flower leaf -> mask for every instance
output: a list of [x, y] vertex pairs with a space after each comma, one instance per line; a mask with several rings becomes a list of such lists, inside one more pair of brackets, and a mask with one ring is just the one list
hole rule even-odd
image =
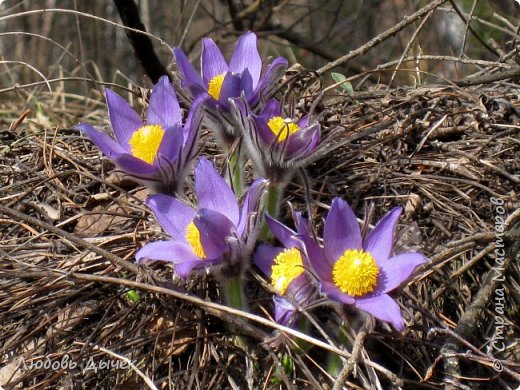
[[352, 85], [349, 81], [345, 81], [344, 80], [346, 80], [346, 78], [343, 74], [335, 72], [331, 72], [331, 76], [333, 80], [337, 83], [341, 82], [342, 80], [344, 82], [339, 85], [342, 89], [349, 93], [353, 93], [354, 89]]

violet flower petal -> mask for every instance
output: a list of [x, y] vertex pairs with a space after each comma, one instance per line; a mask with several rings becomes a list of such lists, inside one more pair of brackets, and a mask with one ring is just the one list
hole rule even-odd
[[211, 38], [204, 38], [202, 41], [203, 49], [202, 47], [201, 66], [203, 79], [205, 87], [207, 88], [208, 84], [214, 77], [222, 74], [228, 72], [228, 66], [220, 50], [215, 43]]
[[256, 133], [260, 138], [264, 145], [258, 145], [258, 147], [263, 147], [265, 146], [270, 147], [273, 143], [278, 142], [276, 133], [275, 135], [272, 130], [268, 127], [267, 122], [262, 116], [258, 116], [253, 114], [249, 117], [252, 119]]
[[402, 207], [395, 207], [383, 216], [373, 230], [368, 235], [363, 244], [364, 250], [370, 253], [374, 258], [378, 264], [381, 262], [388, 260], [393, 246], [394, 235], [396, 224], [402, 211]]
[[143, 122], [139, 116], [129, 104], [120, 96], [108, 88], [105, 91], [105, 96], [107, 104], [108, 113], [116, 139], [125, 150], [130, 151], [129, 141], [136, 130], [143, 126]]
[[120, 169], [131, 175], [141, 179], [148, 179], [152, 178], [156, 175], [158, 171], [158, 167], [154, 165], [148, 163], [127, 153], [124, 153], [117, 156], [114, 160], [119, 169]]
[[265, 72], [261, 77], [258, 83], [252, 96], [248, 100], [250, 104], [254, 105], [261, 97], [270, 95], [274, 89], [278, 88], [278, 81], [283, 75], [287, 67], [288, 63], [286, 59], [282, 57], [278, 57], [272, 61]]
[[208, 263], [202, 260], [198, 259], [199, 260], [187, 261], [176, 264], [175, 269], [176, 273], [183, 279], [187, 279], [194, 268], [203, 268], [208, 265], [210, 265]]
[[241, 73], [247, 68], [252, 78], [253, 88], [256, 88], [259, 81], [262, 68], [262, 61], [257, 48], [257, 38], [255, 34], [251, 32], [247, 32], [240, 37], [233, 52], [229, 66], [229, 71], [236, 73]]
[[371, 314], [380, 320], [391, 323], [396, 330], [400, 331], [404, 330], [405, 326], [401, 311], [396, 301], [386, 294], [366, 298], [360, 298], [356, 299], [355, 306]]
[[403, 253], [384, 261], [378, 262], [378, 264], [381, 270], [381, 274], [384, 275], [384, 279], [379, 283], [374, 293], [380, 292], [381, 293], [386, 293], [391, 291], [398, 287], [412, 275], [416, 268], [422, 264], [427, 263], [428, 259], [419, 253]]
[[326, 258], [323, 248], [320, 247], [313, 237], [309, 235], [303, 234], [298, 234], [297, 237], [304, 243], [304, 247], [306, 255], [307, 256], [303, 256], [304, 262], [309, 261], [311, 267], [317, 275], [320, 280], [327, 282], [332, 282], [332, 264], [330, 264]]
[[312, 233], [310, 225], [308, 219], [302, 216], [302, 213], [298, 211], [294, 213], [294, 216], [295, 224], [298, 234], [304, 234], [312, 237]]
[[285, 326], [289, 326], [294, 320], [294, 316], [296, 309], [292, 303], [280, 296], [274, 294], [273, 298], [274, 306], [274, 318], [276, 322], [280, 324]]
[[203, 94], [195, 99], [191, 104], [186, 120], [186, 122], [183, 128], [184, 139], [183, 144], [184, 148], [188, 151], [187, 155], [194, 155], [193, 147], [197, 138], [200, 127], [203, 119], [204, 109], [204, 103], [210, 96], [206, 94]]
[[259, 269], [270, 279], [272, 272], [272, 267], [274, 263], [274, 259], [286, 248], [277, 247], [273, 247], [268, 245], [259, 245], [254, 255], [253, 260]]
[[204, 208], [216, 211], [225, 216], [236, 226], [239, 224], [239, 210], [236, 197], [229, 185], [225, 181], [216, 171], [212, 163], [204, 158], [200, 158], [195, 170], [195, 190], [198, 200], [199, 208]]
[[196, 211], [174, 197], [163, 194], [155, 194], [148, 197], [146, 203], [152, 210], [158, 222], [171, 237], [176, 240], [188, 244], [185, 237], [186, 235], [186, 228], [196, 215]]
[[115, 158], [121, 154], [128, 152], [121, 145], [114, 140], [108, 135], [96, 129], [92, 126], [88, 124], [84, 123], [77, 124], [75, 128], [83, 132], [101, 151], [104, 155], [111, 159]]
[[231, 236], [234, 229], [234, 225], [227, 217], [216, 211], [202, 208], [198, 211], [197, 216], [192, 220], [199, 231], [200, 235], [200, 240], [207, 259], [214, 259], [220, 257], [227, 247], [227, 238]]
[[237, 227], [237, 233], [240, 238], [247, 232], [248, 222], [249, 224], [249, 218], [253, 212], [258, 211], [258, 206], [265, 188], [267, 181], [262, 178], [257, 178], [251, 185], [248, 189], [245, 195], [242, 203], [242, 207], [240, 211], [240, 219], [239, 223]]
[[300, 306], [304, 306], [310, 302], [312, 297], [315, 292], [315, 287], [309, 278], [309, 275], [305, 272], [304, 272], [291, 281], [289, 284], [285, 295], [292, 298], [293, 302], [297, 303]]
[[342, 292], [338, 288], [334, 283], [327, 282], [322, 280], [320, 284], [320, 289], [322, 293], [326, 295], [333, 300], [341, 303], [348, 304], [352, 304], [357, 301], [357, 300], [350, 296]]
[[238, 122], [242, 123], [246, 123], [245, 117], [246, 118], [253, 114], [251, 114], [250, 108], [247, 103], [247, 102], [240, 98], [230, 98], [229, 102], [230, 104], [233, 108], [232, 114], [237, 118], [234, 119]]
[[141, 263], [145, 261], [152, 260], [168, 261], [174, 263], [180, 263], [188, 261], [200, 261], [198, 257], [193, 252], [190, 246], [186, 244], [176, 241], [171, 240], [167, 241], [161, 241], [151, 242], [145, 245], [135, 254], [136, 262]]
[[306, 147], [299, 151], [299, 154], [304, 158], [308, 156], [315, 151], [320, 141], [320, 136], [321, 128], [320, 126], [317, 122], [316, 124], [309, 127], [309, 129], [312, 129], [311, 133], [309, 136], [310, 138], [306, 146]]
[[309, 151], [312, 151], [316, 146], [319, 140], [320, 126], [317, 122], [313, 124], [314, 125], [303, 128], [289, 136], [287, 140], [286, 155], [287, 157], [298, 156], [304, 157], [309, 154]]
[[286, 226], [280, 222], [276, 220], [271, 217], [266, 213], [265, 218], [270, 230], [274, 235], [286, 248], [290, 248], [295, 247], [300, 248], [301, 244], [299, 240], [295, 238], [296, 232]]
[[281, 116], [281, 106], [280, 102], [276, 99], [273, 98], [268, 100], [262, 109], [260, 115], [265, 121], [267, 123], [271, 118]]
[[184, 136], [182, 128], [179, 126], [171, 128], [166, 128], [162, 138], [161, 143], [158, 149], [157, 154], [163, 157], [169, 162], [174, 162], [178, 160], [182, 149]]
[[300, 119], [297, 123], [297, 124], [300, 128], [304, 128], [309, 126], [309, 117], [310, 116], [306, 115], [301, 118]]
[[244, 96], [247, 99], [252, 95], [253, 91], [253, 82], [254, 82], [250, 73], [248, 69], [245, 69], [242, 73], [240, 77], [240, 96]]
[[177, 47], [173, 49], [173, 51], [176, 61], [177, 66], [183, 78], [183, 83], [190, 84], [195, 84], [199, 86], [205, 90], [207, 86], [204, 83], [200, 75], [193, 66], [183, 51], [183, 50]]
[[223, 108], [227, 110], [230, 106], [228, 99], [231, 98], [239, 97], [241, 93], [241, 85], [242, 81], [241, 79], [241, 75], [234, 75], [236, 74], [227, 73], [222, 84], [218, 101]]
[[167, 76], [162, 76], [152, 90], [146, 116], [148, 125], [154, 125], [158, 124], [165, 128], [180, 126], [182, 123], [182, 115], [178, 101], [173, 88]]
[[345, 251], [349, 249], [362, 249], [361, 240], [361, 235], [355, 214], [350, 207], [348, 203], [339, 198], [335, 198], [332, 203], [331, 207], [325, 221], [323, 234], [325, 253], [331, 267]]

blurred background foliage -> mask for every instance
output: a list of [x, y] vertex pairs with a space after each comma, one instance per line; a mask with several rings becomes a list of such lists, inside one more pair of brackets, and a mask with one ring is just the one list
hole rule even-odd
[[[257, 31], [260, 37], [260, 47], [263, 55], [284, 55], [292, 63], [298, 62], [308, 69], [316, 69], [360, 46], [428, 3], [428, 1], [394, 0], [180, 0], [171, 1], [142, 0], [137, 1], [142, 21], [148, 32], [156, 37], [151, 39], [162, 63], [173, 70], [171, 47], [182, 46], [194, 60], [200, 53], [200, 38], [210, 36], [229, 51], [240, 33], [249, 30]], [[150, 85], [133, 53], [114, 3], [108, 0], [6, 0], [0, 4], [0, 90], [39, 81], [67, 77], [83, 77], [126, 84], [127, 80], [146, 87]], [[382, 64], [399, 59], [409, 44], [409, 55], [444, 55], [498, 61], [501, 50], [507, 53], [518, 31], [520, 8], [514, 0], [458, 0], [451, 2], [447, 1], [421, 25], [425, 18], [418, 20], [364, 55], [355, 59], [336, 71], [350, 75], [373, 69]], [[442, 78], [455, 79], [478, 70], [473, 66], [462, 66], [452, 61], [423, 61], [401, 65], [406, 68], [417, 68]], [[396, 84], [412, 84], [418, 81], [412, 73], [400, 72]], [[457, 6], [467, 21], [473, 15], [471, 26], [482, 42], [467, 30], [467, 24], [452, 6]], [[375, 81], [388, 82], [391, 71], [381, 72]], [[410, 46], [410, 40], [419, 27], [419, 34]], [[67, 85], [74, 89], [78, 82], [68, 81]], [[436, 76], [429, 81], [440, 81]]]

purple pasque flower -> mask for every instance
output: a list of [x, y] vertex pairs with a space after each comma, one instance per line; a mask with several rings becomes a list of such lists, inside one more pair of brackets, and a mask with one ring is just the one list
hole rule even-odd
[[[171, 236], [171, 240], [148, 243], [136, 253], [136, 261], [141, 262], [147, 260], [160, 260], [175, 263], [177, 274], [183, 278], [187, 278], [192, 270], [218, 265], [234, 265], [252, 249], [256, 227], [256, 212], [263, 190], [265, 179], [257, 179], [247, 191], [241, 209], [232, 189], [216, 171], [212, 163], [201, 157], [195, 169], [195, 190], [198, 202], [197, 210], [175, 198], [164, 194], [151, 195], [147, 200], [147, 204], [152, 210], [161, 226]], [[240, 272], [244, 271], [237, 266]]]
[[182, 113], [174, 90], [167, 77], [163, 76], [153, 88], [151, 94], [145, 120], [143, 121], [134, 109], [120, 96], [107, 88], [105, 92], [109, 118], [116, 138], [115, 140], [103, 132], [86, 123], [78, 124], [76, 128], [85, 133], [90, 140], [98, 146], [103, 153], [115, 163], [117, 167], [138, 180], [151, 187], [154, 191], [164, 193], [175, 193], [181, 190], [187, 173], [196, 155], [196, 141], [202, 118], [202, 98], [194, 102], [189, 112], [184, 127], [182, 123]]
[[275, 321], [287, 327], [295, 323], [298, 307], [304, 307], [312, 303], [316, 294], [316, 289], [305, 270], [309, 263], [304, 250], [302, 251], [303, 245], [300, 236], [310, 236], [311, 232], [307, 220], [302, 217], [300, 213], [295, 213], [296, 232], [266, 214], [266, 220], [270, 229], [284, 247], [275, 247], [267, 245], [260, 245], [255, 253], [254, 262], [269, 279], [276, 294], [273, 298], [274, 304], [274, 313]]
[[235, 119], [245, 131], [244, 139], [250, 156], [263, 176], [279, 182], [283, 177], [290, 176], [288, 173], [308, 164], [312, 158], [313, 153], [320, 143], [320, 132], [321, 126], [317, 120], [306, 115], [299, 119], [294, 119], [283, 115], [280, 102], [275, 99], [269, 99], [259, 114], [252, 113], [246, 103], [240, 99], [231, 99]]
[[[404, 253], [392, 256], [394, 233], [402, 208], [398, 206], [384, 215], [372, 231], [363, 239], [354, 213], [348, 203], [335, 197], [325, 221], [323, 237], [323, 248], [308, 253], [310, 262], [320, 282], [320, 291], [331, 299], [344, 304], [354, 305], [381, 320], [390, 323], [399, 331], [404, 330], [404, 322], [398, 303], [387, 294], [409, 279], [416, 268], [429, 260], [419, 253]], [[315, 242], [309, 240], [304, 237], [305, 245], [309, 243], [314, 246]]]
[[247, 32], [239, 38], [228, 64], [219, 48], [211, 38], [202, 39], [201, 74], [200, 76], [184, 53], [180, 48], [175, 48], [174, 53], [177, 65], [182, 77], [181, 85], [189, 91], [193, 98], [206, 93], [213, 98], [208, 100], [207, 104], [220, 107], [225, 110], [229, 109], [228, 98], [243, 96], [250, 106], [255, 106], [261, 96], [266, 96], [272, 89], [287, 67], [287, 60], [281, 57], [275, 59], [262, 75], [262, 61], [257, 48], [257, 36], [252, 32]]

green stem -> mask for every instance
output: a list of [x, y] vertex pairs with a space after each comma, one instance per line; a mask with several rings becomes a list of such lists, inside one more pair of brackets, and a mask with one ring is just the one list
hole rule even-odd
[[[301, 314], [299, 319], [298, 320], [298, 329], [301, 333], [308, 334], [309, 334], [310, 327], [310, 323], [309, 319], [304, 315], [306, 314]], [[301, 351], [305, 353], [313, 346], [308, 342], [298, 338], [296, 342]]]
[[242, 196], [244, 192], [244, 168], [241, 163], [240, 148], [236, 148], [230, 153], [229, 157], [230, 179], [231, 183], [235, 194], [238, 198]]
[[[248, 312], [249, 310], [243, 291], [243, 284], [242, 286], [243, 275], [232, 277], [225, 280], [221, 280], [221, 284], [224, 295], [225, 302], [227, 306], [244, 311]], [[233, 337], [235, 345], [245, 350], [247, 349], [248, 343], [246, 338], [238, 334], [234, 334], [234, 337]], [[228, 324], [228, 329], [233, 333], [237, 331], [234, 328]]]
[[[265, 211], [271, 218], [277, 219], [284, 189], [285, 185], [278, 183], [270, 183], [268, 187], [267, 193], [267, 197]], [[261, 233], [261, 238], [266, 241], [270, 239], [272, 235], [268, 226], [265, 221]]]
[[247, 303], [244, 296], [242, 282], [242, 276], [227, 279], [221, 283], [224, 295], [225, 302], [227, 306], [245, 311], [249, 311]]

